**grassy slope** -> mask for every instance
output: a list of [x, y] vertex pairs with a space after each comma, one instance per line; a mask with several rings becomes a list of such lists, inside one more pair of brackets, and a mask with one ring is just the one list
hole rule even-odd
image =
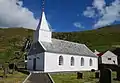
[[[101, 28], [99, 29], [86, 31], [78, 32], [57, 32], [55, 33], [54, 31], [53, 36], [55, 38], [62, 39], [71, 41], [80, 43], [84, 43], [93, 50], [96, 49], [101, 50], [99, 51], [104, 51], [111, 47], [113, 45], [120, 45], [120, 25], [115, 25], [113, 26], [109, 26], [105, 28]], [[28, 35], [32, 36], [33, 34], [33, 30], [26, 29], [22, 28], [11, 28], [7, 29], [0, 29], [0, 52], [4, 51], [6, 49], [10, 46], [9, 43], [10, 45], [9, 40], [11, 40], [13, 38], [17, 38], [17, 40], [15, 41], [17, 41], [19, 45], [23, 45], [23, 42], [26, 36], [27, 37]]]
[[34, 31], [22, 28], [14, 28], [4, 29], [0, 28], [0, 52], [4, 51], [5, 49], [9, 48], [10, 44], [9, 41], [13, 39], [11, 38], [17, 38], [17, 40], [16, 40], [19, 44], [19, 45], [23, 44], [24, 39], [29, 35], [32, 36], [32, 32]]
[[92, 50], [97, 49], [100, 51], [104, 51], [110, 48], [114, 45], [120, 45], [120, 35], [119, 37], [120, 33], [120, 25], [115, 25], [117, 26], [113, 25], [115, 26], [110, 26], [103, 28], [92, 30], [80, 32], [63, 33], [57, 33], [53, 34], [53, 37], [67, 40], [76, 42], [80, 43], [84, 43], [85, 44], [92, 49]]
[[[26, 74], [19, 72], [16, 71], [14, 74], [11, 74], [7, 75], [7, 78], [0, 78], [0, 83], [22, 83], [25, 79], [27, 76]], [[0, 70], [0, 76], [4, 75], [3, 74], [3, 71]]]

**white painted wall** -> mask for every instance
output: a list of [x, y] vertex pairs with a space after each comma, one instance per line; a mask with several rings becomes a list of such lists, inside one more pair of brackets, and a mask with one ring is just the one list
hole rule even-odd
[[[102, 63], [105, 64], [117, 64], [117, 56], [110, 51], [108, 51], [101, 56], [102, 60]], [[108, 60], [108, 58], [111, 58], [111, 60]], [[114, 59], [115, 63], [113, 61]]]
[[40, 30], [39, 31], [39, 40], [37, 41], [41, 42], [39, 41], [50, 42], [52, 41], [51, 38], [52, 33], [50, 31]]
[[[98, 68], [98, 61], [97, 57], [91, 57], [83, 56], [72, 55], [64, 54], [51, 53], [45, 52], [45, 64], [44, 71], [47, 72], [55, 72], [70, 71], [91, 71], [89, 70], [93, 69], [97, 70]], [[63, 57], [63, 61], [64, 59], [63, 65], [59, 65], [59, 56], [62, 55]], [[72, 56], [73, 56], [75, 61], [75, 65], [73, 66], [70, 65], [70, 60]], [[84, 58], [85, 65], [83, 66], [81, 66], [80, 61], [82, 57]], [[93, 66], [89, 66], [89, 61], [90, 57], [93, 61]]]

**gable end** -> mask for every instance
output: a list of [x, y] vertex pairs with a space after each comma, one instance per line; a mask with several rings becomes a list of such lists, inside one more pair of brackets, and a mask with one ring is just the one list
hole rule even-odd
[[36, 42], [32, 44], [30, 51], [29, 50], [28, 56], [40, 53], [45, 52], [45, 50], [39, 42]]

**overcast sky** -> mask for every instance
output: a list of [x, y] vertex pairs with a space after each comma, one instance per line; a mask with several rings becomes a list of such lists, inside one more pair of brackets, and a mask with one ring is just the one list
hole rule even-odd
[[[78, 31], [92, 29], [98, 28], [103, 26], [115, 24], [119, 24], [120, 22], [120, 0], [68, 0], [46, 0], [45, 5], [45, 12], [47, 20], [51, 27], [56, 31]], [[41, 11], [41, 0], [0, 0], [0, 27], [23, 27], [31, 29], [36, 29], [40, 17]]]

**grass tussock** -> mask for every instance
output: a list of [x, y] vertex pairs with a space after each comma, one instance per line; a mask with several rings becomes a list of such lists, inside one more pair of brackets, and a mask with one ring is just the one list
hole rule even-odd
[[14, 74], [9, 74], [8, 73], [7, 78], [2, 78], [2, 76], [3, 72], [1, 70], [0, 73], [0, 83], [22, 83], [27, 76], [26, 74], [19, 72], [15, 71], [17, 72], [14, 72]]

